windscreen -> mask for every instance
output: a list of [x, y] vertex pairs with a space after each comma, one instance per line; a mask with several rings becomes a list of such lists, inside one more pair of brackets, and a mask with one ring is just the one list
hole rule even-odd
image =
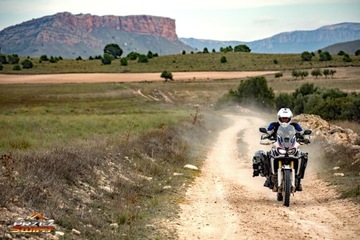
[[294, 127], [295, 126], [289, 125], [286, 127], [279, 126], [277, 133], [277, 140], [280, 146], [282, 146], [286, 148], [288, 148], [292, 147], [295, 143], [296, 138], [295, 137], [296, 131]]

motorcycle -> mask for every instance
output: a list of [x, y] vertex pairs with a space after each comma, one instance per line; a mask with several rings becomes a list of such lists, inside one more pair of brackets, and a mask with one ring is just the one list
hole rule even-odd
[[[307, 153], [302, 152], [299, 147], [301, 145], [310, 143], [310, 139], [309, 135], [313, 132], [310, 130], [305, 130], [302, 136], [298, 133], [297, 133], [293, 125], [289, 125], [286, 127], [279, 126], [277, 132], [277, 136], [270, 136], [265, 128], [259, 128], [260, 133], [264, 133], [261, 137], [260, 144], [265, 145], [273, 144], [273, 145], [270, 151], [266, 153], [261, 150], [257, 151], [253, 159], [254, 176], [259, 176], [266, 177], [269, 185], [263, 185], [270, 188], [273, 192], [277, 192], [277, 201], [283, 201], [285, 206], [290, 207], [290, 196], [295, 193], [301, 178], [303, 178], [307, 162]], [[306, 157], [306, 162], [304, 158], [304, 157]]]

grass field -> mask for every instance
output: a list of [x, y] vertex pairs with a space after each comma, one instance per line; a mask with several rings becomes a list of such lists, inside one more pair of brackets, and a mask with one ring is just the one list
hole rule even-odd
[[[55, 63], [51, 63], [47, 61], [40, 63], [38, 58], [31, 59], [34, 65], [32, 69], [23, 69], [19, 71], [13, 70], [13, 65], [3, 64], [4, 68], [0, 73], [23, 74], [68, 73], [136, 73], [161, 72], [165, 70], [173, 72], [208, 71], [281, 71], [297, 69], [325, 68], [334, 67], [360, 66], [360, 57], [356, 56], [351, 56], [352, 62], [344, 62], [342, 56], [333, 55], [333, 61], [319, 61], [318, 55], [309, 62], [302, 62], [300, 54], [261, 54], [233, 52], [227, 53], [213, 53], [205, 54], [201, 53], [180, 55], [169, 55], [152, 58], [146, 63], [140, 63], [136, 61], [129, 61], [128, 66], [121, 66], [119, 59], [114, 59], [110, 65], [102, 65], [100, 60], [75, 60], [65, 59]], [[225, 63], [221, 63], [220, 59], [224, 56], [228, 61]]]

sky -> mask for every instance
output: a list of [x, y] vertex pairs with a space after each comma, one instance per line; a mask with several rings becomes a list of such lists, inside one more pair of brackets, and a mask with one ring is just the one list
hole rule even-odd
[[240, 0], [137, 0], [21, 0], [0, 0], [0, 31], [7, 27], [18, 24], [32, 19], [55, 14], [59, 12], [70, 12], [74, 14], [89, 14], [101, 16], [106, 15], [126, 16], [131, 15], [148, 15], [172, 18], [176, 20], [176, 30], [178, 37], [228, 41], [234, 40], [239, 41], [252, 41], [270, 37], [279, 33], [300, 30], [314, 30], [323, 26], [345, 22], [360, 22], [360, 0]]

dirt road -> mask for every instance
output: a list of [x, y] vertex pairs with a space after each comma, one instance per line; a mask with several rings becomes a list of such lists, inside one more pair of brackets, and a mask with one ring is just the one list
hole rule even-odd
[[245, 115], [241, 116], [234, 116], [230, 115], [226, 117], [233, 121], [233, 125], [223, 130], [218, 137], [207, 157], [200, 176], [188, 190], [185, 201], [181, 206], [180, 220], [177, 224], [177, 231], [180, 239], [212, 239], [216, 240], [223, 239], [229, 240], [250, 239], [360, 239], [360, 211], [359, 207], [346, 200], [339, 199], [334, 189], [316, 177], [316, 159], [320, 151], [309, 146], [301, 148], [309, 153], [309, 164], [303, 184], [304, 191], [291, 196], [290, 207], [286, 207], [276, 200], [276, 194], [263, 186], [264, 178], [259, 177], [253, 178], [251, 160], [255, 151], [259, 149], [267, 150], [268, 146], [260, 146], [259, 141], [260, 134], [257, 127], [266, 126], [267, 122], [257, 117]]
[[[101, 82], [129, 82], [152, 81], [164, 81], [164, 79], [160, 77], [160, 73], [94, 73], [92, 74], [50, 74], [28, 75], [16, 75], [0, 74], [0, 84], [32, 83], [78, 83]], [[181, 81], [196, 80], [203, 81], [219, 79], [229, 79], [250, 77], [266, 75], [276, 73], [273, 71], [252, 71], [243, 72], [173, 72], [174, 81]]]

